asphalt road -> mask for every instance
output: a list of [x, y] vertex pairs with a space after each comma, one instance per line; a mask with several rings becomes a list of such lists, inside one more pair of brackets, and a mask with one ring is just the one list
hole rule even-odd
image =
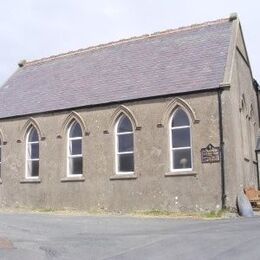
[[221, 220], [182, 220], [158, 218], [150, 218], [87, 216], [66, 216], [42, 214], [0, 213], [0, 259], [38, 260], [43, 259], [147, 259], [224, 259], [260, 259], [260, 217], [248, 218], [240, 218]]

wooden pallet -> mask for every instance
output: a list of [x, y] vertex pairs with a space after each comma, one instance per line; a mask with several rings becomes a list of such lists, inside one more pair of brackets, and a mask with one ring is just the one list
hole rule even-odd
[[249, 200], [254, 210], [260, 210], [260, 191], [258, 190], [254, 187], [247, 187], [249, 188], [245, 188], [244, 191], [245, 194]]

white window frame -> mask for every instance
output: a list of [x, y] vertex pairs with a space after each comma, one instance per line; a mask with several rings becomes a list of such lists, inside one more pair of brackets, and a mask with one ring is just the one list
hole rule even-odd
[[[193, 169], [193, 161], [192, 142], [192, 132], [191, 121], [189, 116], [187, 112], [182, 108], [177, 108], [172, 114], [169, 121], [169, 136], [170, 146], [169, 144], [170, 150], [170, 171], [173, 172], [183, 172], [192, 171]], [[184, 150], [186, 149], [190, 149], [191, 157], [191, 168], [187, 168], [175, 169], [172, 167], [174, 166], [173, 153], [176, 150]], [[172, 140], [173, 136], [172, 134], [172, 130], [181, 129], [186, 129], [184, 128], [189, 128], [190, 130], [190, 146], [185, 147], [181, 147], [173, 148], [172, 145]], [[172, 127], [172, 121], [174, 116], [178, 109], [180, 109], [184, 112], [185, 112], [187, 116], [189, 121], [189, 125], [187, 126], [182, 126]]]
[[[40, 168], [39, 168], [38, 172], [38, 176], [32, 176], [30, 173], [29, 175], [28, 167], [28, 163], [34, 161], [40, 161], [40, 159], [35, 159], [29, 158], [29, 155], [28, 150], [30, 145], [33, 144], [39, 144], [39, 149], [40, 150], [39, 134], [37, 130], [33, 125], [29, 130], [26, 137], [26, 166], [25, 164], [26, 170], [26, 176], [25, 174], [26, 179], [39, 179], [40, 172], [39, 174], [39, 172]], [[33, 129], [35, 129], [38, 135], [38, 141], [30, 142], [29, 141], [29, 137]], [[40, 151], [39, 151], [39, 155], [40, 155]], [[39, 166], [40, 167], [40, 163]]]
[[[115, 132], [114, 130], [115, 136], [114, 135], [115, 141], [115, 161], [116, 171], [116, 175], [133, 175], [134, 173], [134, 171], [129, 171], [125, 172], [119, 171], [119, 156], [122, 154], [133, 154], [133, 158], [134, 156], [134, 131], [130, 131], [126, 132], [118, 133], [118, 127], [119, 123], [121, 120], [123, 116], [127, 117], [131, 123], [133, 130], [133, 124], [131, 120], [127, 115], [123, 114], [118, 118], [116, 123], [115, 126]], [[121, 152], [119, 152], [119, 150], [118, 143], [119, 145], [118, 138], [119, 140], [118, 136], [123, 135], [129, 135], [127, 134], [132, 134], [133, 140], [133, 151]], [[135, 165], [135, 159], [134, 161], [134, 167]]]
[[70, 125], [67, 131], [67, 177], [73, 178], [74, 177], [79, 177], [83, 176], [83, 172], [82, 174], [72, 174], [70, 168], [70, 159], [73, 158], [82, 158], [82, 173], [83, 171], [83, 154], [71, 155], [70, 152], [70, 145], [71, 141], [76, 140], [81, 140], [81, 151], [83, 151], [83, 136], [79, 137], [70, 137], [70, 134], [72, 126], [76, 123], [78, 123], [82, 132], [82, 128], [80, 124], [80, 123], [75, 120], [73, 120], [70, 124]]

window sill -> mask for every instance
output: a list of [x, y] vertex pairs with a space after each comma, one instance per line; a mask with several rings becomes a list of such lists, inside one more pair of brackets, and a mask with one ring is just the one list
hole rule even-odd
[[197, 172], [193, 171], [184, 171], [180, 172], [173, 172], [165, 173], [164, 176], [167, 177], [176, 177], [180, 176], [178, 177], [185, 176], [197, 176]]
[[63, 178], [62, 177], [61, 182], [84, 182], [85, 180], [86, 179], [82, 176], [71, 176]]
[[124, 180], [137, 179], [137, 175], [133, 174], [120, 174], [112, 176], [111, 175], [110, 180]]
[[27, 178], [29, 179], [24, 179], [19, 182], [21, 183], [41, 183], [41, 179], [39, 178]]

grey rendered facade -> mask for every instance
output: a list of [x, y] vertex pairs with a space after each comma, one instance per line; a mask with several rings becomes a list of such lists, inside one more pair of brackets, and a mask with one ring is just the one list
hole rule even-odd
[[[186, 210], [214, 210], [225, 206], [234, 208], [237, 194], [246, 186], [258, 186], [258, 165], [255, 149], [259, 121], [258, 117], [257, 88], [253, 84], [253, 79], [239, 20], [234, 16], [229, 18], [194, 26], [118, 42], [20, 65], [19, 69], [0, 89], [0, 97], [2, 104], [0, 111], [0, 132], [2, 147], [0, 197], [1, 207], [68, 208], [91, 210], [125, 211], [158, 209], [171, 211]], [[188, 115], [191, 125], [192, 169], [188, 171], [171, 171], [169, 121], [174, 111], [181, 107]], [[115, 167], [115, 124], [122, 113], [131, 120], [134, 131], [134, 174], [117, 174]], [[67, 130], [72, 121], [77, 121], [82, 129], [83, 176], [72, 177], [67, 175]], [[39, 178], [25, 178], [26, 160], [26, 137], [31, 126], [37, 129], [40, 141]], [[210, 144], [220, 148], [222, 159], [214, 163], [201, 163], [201, 150]]]

